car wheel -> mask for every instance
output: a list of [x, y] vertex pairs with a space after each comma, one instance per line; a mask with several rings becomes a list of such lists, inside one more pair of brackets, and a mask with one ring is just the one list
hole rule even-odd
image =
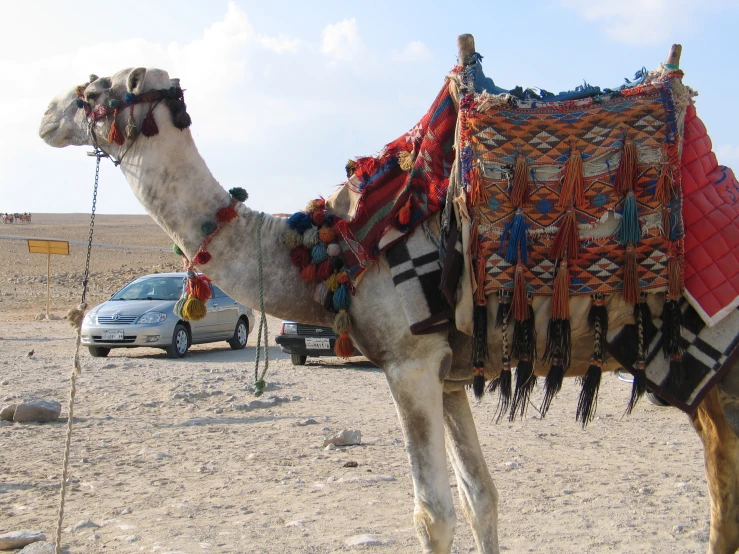
[[107, 357], [110, 352], [110, 348], [91, 346], [88, 347], [91, 357]]
[[291, 361], [293, 365], [305, 365], [308, 356], [296, 354], [291, 354]]
[[671, 406], [671, 404], [655, 394], [653, 392], [647, 391], [646, 396], [650, 403], [656, 406], [663, 407]]
[[172, 340], [172, 344], [167, 349], [168, 356], [172, 358], [180, 358], [184, 357], [189, 347], [190, 342], [188, 330], [182, 323], [178, 323], [175, 327]]
[[249, 331], [248, 329], [248, 325], [243, 319], [239, 319], [236, 325], [233, 336], [228, 342], [232, 350], [237, 350], [244, 349], [247, 343], [248, 335]]

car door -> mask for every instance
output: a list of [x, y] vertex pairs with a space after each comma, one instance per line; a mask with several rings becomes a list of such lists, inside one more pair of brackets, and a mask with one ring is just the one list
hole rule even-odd
[[212, 296], [206, 303], [207, 314], [204, 318], [200, 320], [191, 322], [192, 338], [192, 343], [200, 343], [213, 340], [221, 334], [219, 330], [219, 304], [218, 300]]
[[213, 292], [213, 297], [217, 304], [218, 316], [218, 325], [219, 333], [226, 337], [232, 337], [239, 314], [239, 309], [236, 302], [215, 285], [211, 284], [211, 288]]

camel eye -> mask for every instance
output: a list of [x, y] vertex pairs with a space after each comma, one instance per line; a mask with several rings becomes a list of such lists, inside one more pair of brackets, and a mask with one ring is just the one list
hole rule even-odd
[[85, 94], [86, 101], [89, 103], [96, 101], [99, 98], [100, 94], [99, 92], [89, 92]]

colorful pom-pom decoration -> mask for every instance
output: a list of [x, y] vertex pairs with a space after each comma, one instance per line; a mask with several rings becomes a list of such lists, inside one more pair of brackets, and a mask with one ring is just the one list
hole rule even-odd
[[340, 285], [339, 284], [337, 278], [337, 274], [332, 274], [325, 282], [327, 287], [329, 291], [334, 292], [338, 289]]
[[81, 109], [82, 108], [85, 106], [85, 102], [82, 98], [79, 98], [76, 100], [76, 104], [77, 108]]
[[316, 266], [312, 264], [309, 264], [303, 268], [300, 273], [301, 278], [307, 283], [311, 283], [315, 282], [316, 278]]
[[336, 243], [332, 243], [327, 246], [327, 251], [328, 255], [332, 257], [339, 256], [341, 253], [341, 247]]
[[134, 93], [128, 92], [124, 95], [124, 103], [128, 104], [132, 104], [135, 100], [136, 99], [136, 95]]
[[347, 358], [354, 356], [354, 346], [347, 332], [337, 337], [335, 344], [334, 350], [338, 357]]
[[120, 106], [120, 101], [117, 99], [110, 99], [108, 102], [109, 107], [115, 109], [119, 108]]
[[202, 250], [197, 253], [193, 259], [193, 263], [200, 265], [205, 265], [210, 261], [212, 257], [210, 253], [204, 250]]
[[195, 297], [188, 297], [184, 303], [182, 309], [182, 314], [183, 318], [189, 321], [197, 321], [203, 319], [207, 314], [207, 309], [204, 303]]
[[303, 243], [306, 247], [311, 248], [315, 246], [320, 242], [319, 237], [319, 233], [317, 228], [311, 225], [306, 231], [302, 233], [302, 237]]
[[293, 249], [303, 245], [303, 237], [298, 232], [293, 229], [288, 229], [283, 235], [283, 243], [289, 250], [293, 250]]
[[348, 310], [350, 303], [350, 294], [348, 289], [346, 285], [341, 285], [334, 293], [333, 301], [334, 309], [338, 311], [343, 310]]
[[325, 281], [332, 275], [333, 271], [332, 265], [330, 260], [326, 259], [319, 264], [317, 268], [316, 276], [319, 281]]
[[174, 254], [178, 255], [179, 256], [184, 256], [184, 254], [180, 247], [176, 244], [173, 244], [172, 251], [173, 249]]
[[321, 241], [326, 244], [332, 243], [336, 238], [336, 233], [332, 228], [328, 227], [324, 227], [319, 230], [319, 237]]
[[233, 206], [230, 205], [219, 209], [216, 213], [216, 221], [220, 223], [225, 223], [230, 221], [238, 217], [237, 213]]
[[238, 201], [243, 203], [248, 199], [248, 195], [247, 191], [243, 188], [239, 187], [234, 187], [228, 191], [231, 196]]
[[312, 249], [312, 262], [315, 264], [319, 264], [324, 261], [328, 259], [328, 255], [325, 246], [321, 243], [317, 243]]
[[288, 218], [288, 224], [291, 228], [296, 230], [302, 234], [306, 232], [312, 225], [310, 215], [302, 212], [297, 212]]
[[322, 208], [311, 213], [311, 218], [314, 224], [319, 227], [323, 225], [326, 217], [326, 212]]
[[210, 280], [206, 277], [201, 275], [188, 279], [186, 286], [186, 291], [188, 295], [196, 298], [202, 302], [207, 301], [211, 296]]
[[310, 264], [311, 260], [311, 254], [309, 250], [304, 246], [300, 246], [292, 250], [290, 254], [292, 264], [298, 268], [301, 269], [305, 267]]
[[202, 231], [206, 236], [209, 235], [216, 230], [217, 226], [216, 222], [210, 221], [206, 221], [201, 225], [201, 229]]

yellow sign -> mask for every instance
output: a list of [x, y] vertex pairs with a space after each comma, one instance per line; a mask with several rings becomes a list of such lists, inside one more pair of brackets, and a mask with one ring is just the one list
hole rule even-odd
[[29, 253], [38, 253], [62, 255], [69, 255], [69, 242], [67, 241], [45, 240], [29, 239], [27, 240]]
[[50, 262], [52, 254], [59, 255], [69, 255], [69, 241], [27, 239], [29, 253], [40, 253], [47, 254], [47, 295], [46, 318], [50, 319]]

